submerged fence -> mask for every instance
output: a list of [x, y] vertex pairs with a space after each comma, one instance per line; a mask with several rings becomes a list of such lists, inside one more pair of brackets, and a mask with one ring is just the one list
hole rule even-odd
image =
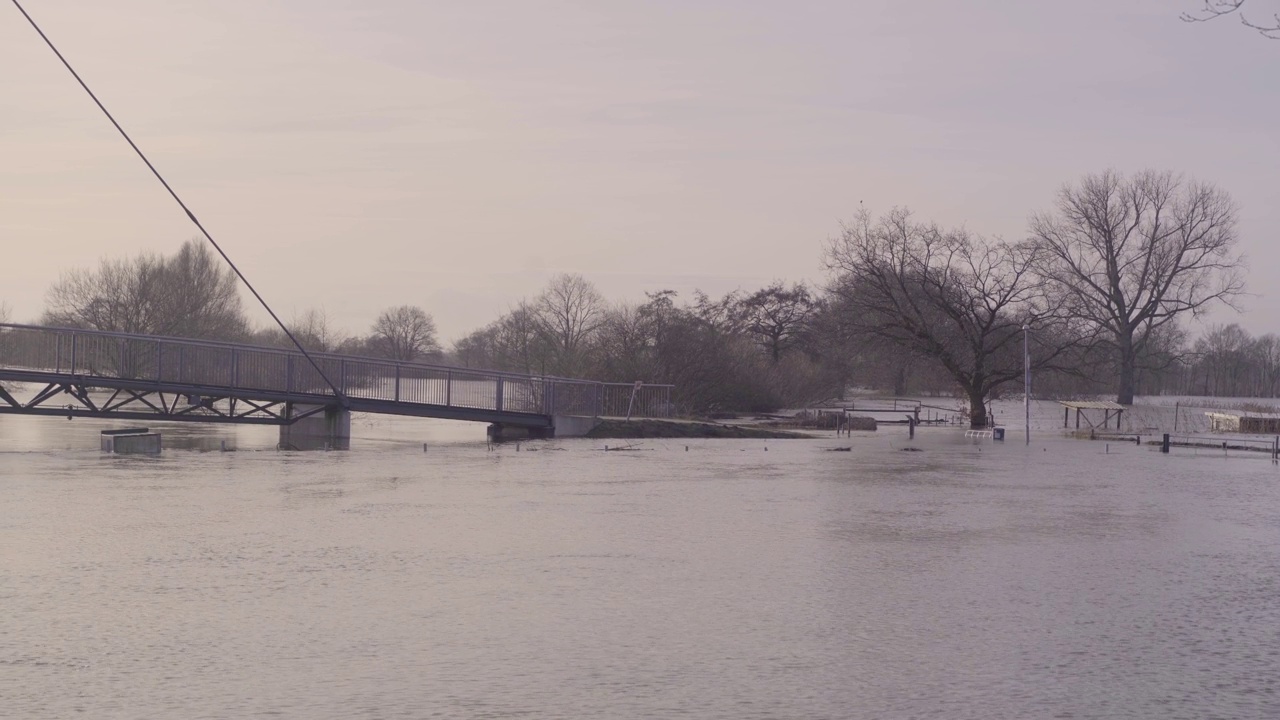
[[230, 343], [0, 323], [0, 369], [72, 375], [82, 379], [108, 378], [195, 388], [228, 389], [304, 395], [334, 396], [329, 381], [349, 398], [532, 414], [671, 417], [671, 385], [611, 383], [310, 352], [323, 376], [301, 352]]

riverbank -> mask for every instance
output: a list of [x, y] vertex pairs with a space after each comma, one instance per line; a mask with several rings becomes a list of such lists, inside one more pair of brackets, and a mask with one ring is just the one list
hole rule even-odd
[[605, 419], [585, 436], [594, 439], [694, 438], [759, 439], [815, 439], [814, 435], [797, 432], [753, 426], [731, 425], [703, 422], [645, 419], [625, 420]]

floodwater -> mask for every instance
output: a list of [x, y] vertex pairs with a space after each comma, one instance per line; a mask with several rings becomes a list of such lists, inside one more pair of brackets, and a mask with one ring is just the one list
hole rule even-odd
[[1016, 433], [1005, 444], [968, 440], [957, 429], [923, 428], [912, 444], [900, 426], [848, 439], [744, 441], [640, 441], [628, 452], [603, 452], [605, 441], [564, 440], [487, 448], [480, 425], [358, 418], [351, 452], [277, 453], [273, 428], [162, 425], [168, 450], [159, 458], [108, 456], [96, 450], [100, 423], [0, 415], [0, 716], [18, 718], [1175, 718], [1280, 718], [1280, 470], [1264, 455], [1179, 451], [1167, 456], [1129, 444], [1064, 440], [1044, 431], [1027, 448]]

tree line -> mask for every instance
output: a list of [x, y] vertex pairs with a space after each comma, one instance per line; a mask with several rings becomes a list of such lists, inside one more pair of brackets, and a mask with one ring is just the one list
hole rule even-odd
[[[126, 259], [104, 259], [94, 269], [73, 269], [63, 274], [48, 291], [45, 311], [38, 321], [41, 325], [186, 338], [240, 342], [291, 349], [294, 345], [280, 328], [252, 329], [244, 308], [236, 276], [201, 241], [189, 239], [171, 257], [148, 252]], [[432, 316], [420, 307], [403, 305], [381, 311], [365, 335], [350, 335], [333, 326], [324, 310], [312, 309], [294, 316], [287, 323], [296, 339], [309, 351], [350, 353], [404, 361], [437, 360], [443, 355]]]
[[[1026, 238], [1010, 241], [940, 226], [899, 207], [878, 215], [861, 209], [828, 240], [824, 251], [825, 279], [819, 284], [775, 282], [759, 289], [734, 291], [716, 299], [698, 291], [685, 299], [670, 289], [647, 293], [641, 301], [611, 303], [582, 275], [564, 274], [490, 323], [442, 348], [431, 313], [410, 304], [386, 309], [364, 334], [349, 335], [334, 327], [323, 310], [304, 311], [288, 324], [307, 349], [554, 376], [675, 384], [674, 400], [682, 412], [765, 411], [843, 396], [850, 388], [959, 396], [966, 404], [972, 425], [987, 423], [987, 402], [1003, 393], [1020, 392], [1025, 363], [1034, 372], [1039, 396], [1112, 393], [1126, 405], [1139, 393], [1275, 394], [1280, 347], [1272, 335], [1254, 339], [1235, 326], [1216, 327], [1191, 344], [1181, 323], [1220, 303], [1230, 305], [1243, 293], [1243, 257], [1237, 253], [1237, 208], [1223, 189], [1169, 172], [1147, 171], [1128, 176], [1108, 171], [1063, 186], [1051, 208], [1031, 216]], [[50, 289], [42, 324], [290, 346], [280, 330], [253, 330], [245, 318], [234, 276], [194, 240], [169, 257], [146, 254], [67, 273]]]

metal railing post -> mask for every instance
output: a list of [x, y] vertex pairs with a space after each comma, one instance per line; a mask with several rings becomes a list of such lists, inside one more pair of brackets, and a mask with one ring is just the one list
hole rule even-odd
[[239, 383], [239, 355], [238, 350], [233, 349], [232, 352], [231, 375], [231, 387], [238, 387]]
[[446, 400], [445, 404], [447, 407], [451, 405], [452, 377], [452, 371], [446, 371]]
[[179, 356], [178, 360], [179, 368], [177, 382], [181, 383], [183, 382], [185, 367], [185, 347], [179, 344]]
[[69, 371], [73, 376], [76, 372], [77, 354], [77, 340], [76, 333], [72, 332], [71, 335], [70, 363]]
[[55, 373], [61, 373], [61, 357], [62, 335], [58, 333], [55, 337]]
[[286, 363], [286, 392], [292, 392], [293, 369], [294, 361], [293, 355], [288, 355]]
[[500, 375], [497, 380], [495, 411], [501, 412], [503, 407], [503, 379]]
[[340, 362], [340, 377], [339, 386], [343, 394], [347, 394], [347, 363], [345, 359], [341, 359]]
[[395, 368], [394, 402], [400, 402], [400, 390], [401, 370], [401, 366], [397, 363]]
[[162, 366], [163, 344], [157, 341], [156, 346], [155, 380], [155, 382], [162, 382]]

